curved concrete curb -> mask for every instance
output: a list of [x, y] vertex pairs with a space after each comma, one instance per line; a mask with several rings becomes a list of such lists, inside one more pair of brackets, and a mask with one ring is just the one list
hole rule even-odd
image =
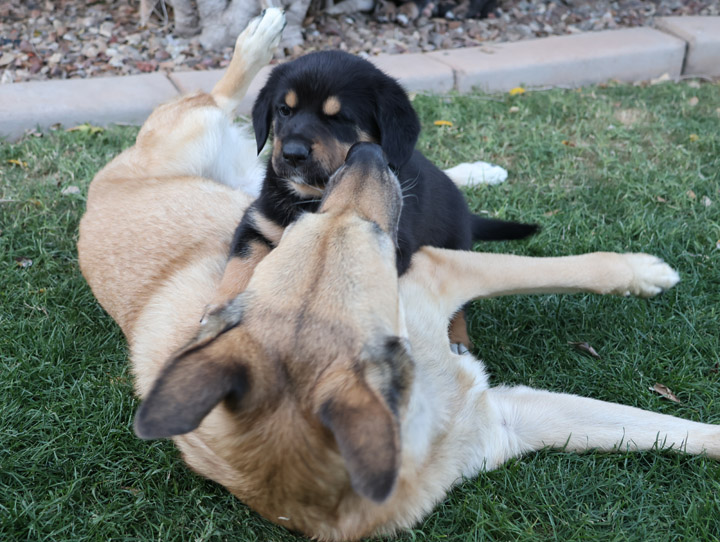
[[[648, 28], [625, 29], [537, 39], [511, 43], [489, 43], [481, 47], [405, 55], [380, 55], [369, 59], [387, 73], [398, 79], [410, 91], [447, 92], [451, 90], [467, 92], [476, 87], [489, 92], [505, 91], [518, 86], [580, 86], [615, 79], [628, 82], [648, 80], [667, 73], [672, 79], [682, 75], [720, 76], [720, 17], [669, 17], [656, 20], [659, 30]], [[8, 84], [0, 86], [0, 137], [18, 138], [29, 128], [45, 129], [57, 123], [68, 125], [89, 122], [98, 125], [121, 123], [141, 124], [157, 105], [181, 93], [197, 90], [209, 91], [222, 74], [222, 70], [183, 72], [88, 79]], [[254, 82], [239, 109], [240, 114], [247, 114], [270, 69], [266, 68]]]

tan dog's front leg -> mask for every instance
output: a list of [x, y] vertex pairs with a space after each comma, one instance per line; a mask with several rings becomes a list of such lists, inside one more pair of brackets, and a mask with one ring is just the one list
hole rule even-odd
[[231, 301], [244, 291], [249, 283], [255, 268], [264, 257], [271, 251], [271, 247], [260, 241], [255, 241], [249, 245], [246, 253], [241, 256], [232, 256], [228, 261], [219, 285], [213, 298], [207, 307], [201, 323], [205, 324], [208, 318], [217, 313]]
[[261, 68], [268, 64], [279, 43], [286, 22], [283, 10], [275, 8], [269, 8], [249, 23], [247, 27], [237, 38], [232, 59], [224, 75], [215, 86], [211, 93], [220, 108], [230, 115], [245, 95], [252, 80]]
[[679, 280], [679, 275], [659, 258], [645, 254], [599, 252], [565, 257], [537, 258], [512, 255], [455, 251], [430, 247], [424, 247], [415, 254], [407, 277], [424, 285], [449, 317], [464, 303], [475, 298], [484, 298], [515, 294], [567, 293], [586, 292], [602, 294], [653, 296], [675, 285]]

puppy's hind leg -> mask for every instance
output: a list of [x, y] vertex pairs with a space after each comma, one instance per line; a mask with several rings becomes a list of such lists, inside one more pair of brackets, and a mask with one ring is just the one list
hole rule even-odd
[[245, 95], [252, 80], [261, 68], [268, 64], [279, 43], [281, 35], [286, 23], [284, 13], [280, 8], [268, 8], [259, 16], [251, 21], [247, 27], [238, 37], [230, 64], [220, 81], [216, 84], [211, 93], [219, 107], [228, 114], [232, 113]]

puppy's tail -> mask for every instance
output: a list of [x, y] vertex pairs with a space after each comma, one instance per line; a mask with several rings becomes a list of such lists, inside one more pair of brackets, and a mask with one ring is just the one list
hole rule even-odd
[[472, 216], [472, 232], [474, 241], [491, 241], [514, 240], [526, 238], [536, 233], [540, 230], [540, 226], [536, 224], [530, 224], [485, 218], [476, 215]]

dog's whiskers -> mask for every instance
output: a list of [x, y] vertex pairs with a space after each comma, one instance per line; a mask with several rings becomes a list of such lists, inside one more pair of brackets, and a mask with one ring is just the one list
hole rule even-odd
[[405, 192], [407, 190], [411, 190], [416, 187], [419, 181], [419, 174], [414, 178], [406, 179], [406, 180], [400, 183], [401, 191]]
[[306, 199], [300, 200], [291, 204], [292, 206], [296, 206], [304, 204], [313, 203], [318, 203], [323, 200], [320, 198], [316, 199]]
[[407, 198], [413, 198], [417, 201], [419, 201], [419, 199], [417, 195], [415, 194], [403, 194], [402, 197], [403, 201], [404, 200]]

